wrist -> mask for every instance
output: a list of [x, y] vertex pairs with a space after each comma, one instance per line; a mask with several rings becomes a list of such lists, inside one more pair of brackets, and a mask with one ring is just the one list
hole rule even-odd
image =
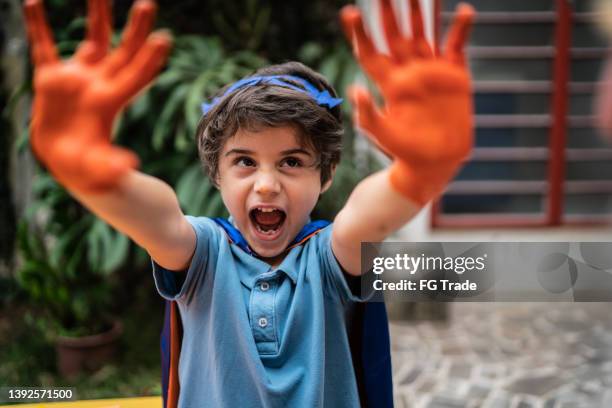
[[45, 165], [54, 178], [67, 189], [82, 194], [97, 194], [109, 192], [117, 189], [125, 176], [138, 167], [138, 159], [135, 154], [125, 149], [111, 145], [97, 144], [86, 146], [66, 140], [57, 144], [51, 150], [55, 153], [51, 160], [45, 160]]
[[391, 186], [398, 192], [408, 199], [422, 207], [430, 201], [441, 194], [457, 172], [457, 166], [444, 166], [438, 165], [427, 168], [423, 167], [416, 168], [408, 163], [400, 160], [395, 160], [390, 168], [389, 175]]

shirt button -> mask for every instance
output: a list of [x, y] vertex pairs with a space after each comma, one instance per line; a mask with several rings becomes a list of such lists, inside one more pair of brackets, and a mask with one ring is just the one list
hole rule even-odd
[[268, 324], [268, 322], [266, 318], [260, 318], [258, 321], [259, 326], [263, 328], [267, 326]]
[[267, 291], [270, 287], [269, 283], [267, 282], [262, 282], [260, 286], [260, 289], [263, 291]]

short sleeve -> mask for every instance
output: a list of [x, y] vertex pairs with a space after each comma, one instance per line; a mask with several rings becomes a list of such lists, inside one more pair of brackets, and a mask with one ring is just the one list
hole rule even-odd
[[[373, 288], [368, 285], [362, 285], [362, 278], [357, 276], [350, 275], [343, 270], [332, 251], [331, 240], [333, 224], [330, 224], [319, 233], [316, 237], [316, 241], [318, 246], [318, 250], [322, 271], [325, 275], [325, 281], [330, 291], [337, 294], [342, 301], [361, 302], [368, 301], [372, 296], [374, 292]], [[360, 256], [357, 252], [354, 256]]]
[[172, 271], [164, 268], [152, 260], [153, 275], [157, 291], [164, 298], [168, 300], [182, 300], [186, 298], [191, 298], [203, 280], [206, 272], [213, 261], [216, 261], [218, 254], [218, 246], [220, 237], [222, 233], [216, 223], [208, 217], [199, 217], [185, 216], [186, 220], [190, 223], [196, 235], [196, 247], [190, 265], [186, 271]]

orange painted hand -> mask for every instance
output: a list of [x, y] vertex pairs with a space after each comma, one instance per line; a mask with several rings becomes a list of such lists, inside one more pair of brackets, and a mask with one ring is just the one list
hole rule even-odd
[[353, 86], [348, 94], [355, 109], [357, 126], [364, 130], [383, 151], [395, 159], [390, 171], [391, 183], [395, 189], [417, 204], [422, 205], [439, 195], [455, 174], [460, 165], [470, 153], [473, 142], [473, 118], [470, 76], [466, 66], [463, 49], [473, 19], [474, 11], [470, 5], [463, 4], [458, 7], [456, 18], [448, 36], [443, 54], [438, 57], [425, 38], [419, 0], [410, 0], [412, 38], [401, 35], [390, 0], [380, 0], [383, 27], [390, 53], [386, 55], [377, 50], [365, 30], [360, 10], [354, 6], [346, 6], [340, 13], [345, 32], [353, 46], [356, 57], [368, 75], [377, 85], [385, 101], [384, 109], [378, 108], [369, 92], [361, 87]]
[[119, 47], [110, 52], [111, 21], [110, 0], [89, 0], [88, 25], [87, 38], [81, 44], [73, 57], [64, 61], [60, 60], [49, 28], [46, 21], [42, 0], [27, 0], [24, 8], [33, 61], [35, 66], [33, 115], [31, 126], [31, 146], [37, 157], [64, 186], [81, 191], [103, 191], [116, 186], [121, 176], [138, 166], [138, 157], [129, 151], [110, 144], [113, 121], [122, 108], [152, 80], [165, 62], [171, 45], [171, 38], [162, 32], [149, 35], [155, 17], [156, 7], [151, 0], [138, 0], [133, 7]]

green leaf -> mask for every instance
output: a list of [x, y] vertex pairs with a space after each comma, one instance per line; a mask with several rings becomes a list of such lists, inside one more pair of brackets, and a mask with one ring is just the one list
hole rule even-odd
[[194, 215], [202, 215], [202, 208], [206, 203], [205, 201], [207, 197], [208, 190], [210, 185], [207, 180], [205, 182], [204, 180], [201, 182], [196, 184], [192, 187], [194, 190], [194, 194], [191, 202], [186, 203], [187, 208], [187, 212]]
[[42, 239], [37, 231], [26, 220], [22, 220], [18, 226], [18, 240], [20, 249], [23, 251], [26, 260], [33, 259], [31, 260], [46, 259], [47, 257], [47, 249]]
[[29, 127], [24, 127], [22, 131], [21, 131], [17, 140], [15, 144], [15, 148], [16, 150], [19, 154], [23, 154], [26, 150], [27, 149], [29, 149], [29, 142], [30, 136]]
[[195, 135], [198, 124], [202, 115], [201, 112], [201, 105], [204, 100], [204, 90], [208, 82], [210, 82], [213, 72], [209, 71], [205, 71], [200, 75], [192, 85], [190, 90], [187, 95], [184, 108], [187, 125], [187, 131], [192, 134]]
[[154, 132], [152, 138], [152, 145], [155, 150], [161, 150], [165, 139], [172, 135], [175, 124], [174, 120], [178, 112], [179, 108], [183, 103], [189, 89], [187, 85], [181, 85], [173, 91], [164, 106], [159, 118], [156, 122]]
[[150, 91], [143, 94], [133, 102], [129, 110], [130, 115], [132, 120], [139, 120], [143, 119], [152, 108], [152, 99]]
[[77, 32], [82, 31], [86, 28], [87, 23], [87, 19], [84, 17], [77, 17], [72, 20], [62, 31], [60, 37], [59, 35], [58, 40], [63, 42], [69, 39], [73, 34]]
[[57, 241], [53, 247], [49, 254], [49, 262], [52, 267], [58, 269], [62, 267], [63, 259], [66, 255], [73, 251], [76, 246], [76, 244], [81, 238], [86, 227], [91, 221], [91, 217], [87, 217], [80, 220], [75, 224], [71, 225], [66, 231], [59, 236]]
[[320, 67], [320, 71], [329, 81], [333, 83], [337, 82], [339, 74], [341, 62], [339, 59], [333, 58], [329, 58], [324, 60]]
[[298, 58], [302, 61], [308, 65], [314, 65], [315, 62], [320, 59], [323, 54], [323, 48], [320, 43], [314, 42], [308, 42], [302, 46], [298, 53]]
[[83, 270], [78, 269], [87, 267], [82, 260], [83, 260], [86, 243], [83, 241], [79, 241], [76, 248], [72, 253], [64, 267], [64, 274], [69, 278], [73, 279], [79, 276], [87, 275], [89, 271]]
[[109, 256], [111, 250], [113, 239], [111, 228], [106, 222], [96, 217], [89, 232], [87, 242], [88, 244], [87, 249], [89, 266], [94, 273], [102, 270], [106, 257]]
[[195, 163], [186, 169], [179, 179], [176, 185], [176, 192], [178, 200], [185, 211], [189, 213], [188, 209], [191, 209], [195, 198], [197, 186], [202, 182], [205, 177], [199, 163]]
[[173, 89], [179, 81], [180, 82], [183, 78], [183, 74], [181, 71], [174, 69], [169, 69], [160, 75], [155, 82], [153, 87], [157, 90]]
[[59, 186], [56, 181], [47, 173], [39, 174], [34, 180], [32, 184], [32, 189], [35, 194], [40, 195], [50, 190], [54, 189]]
[[225, 208], [220, 192], [215, 188], [211, 185], [214, 191], [210, 192], [208, 205], [207, 205], [205, 210], [201, 214], [208, 217], [220, 217], [224, 216], [226, 212]]
[[1, 110], [2, 115], [7, 119], [14, 115], [14, 114], [19, 102], [25, 97], [28, 96], [31, 89], [31, 81], [24, 81], [13, 90], [10, 96], [4, 109]]
[[108, 249], [108, 253], [103, 258], [103, 262], [101, 270], [104, 274], [108, 275], [115, 270], [124, 262], [127, 257], [129, 246], [129, 239], [124, 235], [118, 232], [114, 232], [111, 246]]

